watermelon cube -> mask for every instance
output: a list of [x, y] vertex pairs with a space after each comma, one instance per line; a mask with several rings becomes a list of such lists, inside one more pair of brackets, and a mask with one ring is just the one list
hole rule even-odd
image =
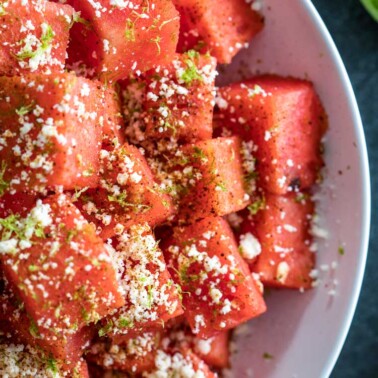
[[315, 183], [319, 175], [319, 171], [323, 164], [320, 141], [326, 129], [327, 119], [323, 108], [311, 82], [303, 80], [267, 75], [253, 78], [243, 82], [226, 87], [220, 89], [217, 101], [216, 124], [248, 141], [252, 141], [256, 147], [255, 154], [259, 185], [271, 193], [284, 194], [290, 191], [306, 189]]
[[174, 279], [181, 287], [185, 312], [184, 314], [194, 334], [206, 338], [235, 327], [240, 324], [263, 313], [266, 309], [265, 303], [257, 283], [251, 274], [247, 265], [240, 256], [235, 238], [232, 231], [226, 221], [219, 218], [206, 218], [189, 226], [183, 227], [175, 227], [172, 239], [164, 242], [163, 248], [169, 271]]
[[63, 340], [90, 323], [97, 321], [124, 304], [114, 267], [106, 247], [100, 238], [96, 236], [94, 228], [82, 217], [78, 210], [64, 194], [51, 196], [42, 201], [38, 200], [25, 218], [16, 213], [0, 220], [1, 232], [0, 248], [1, 252], [0, 262], [11, 288], [24, 304], [27, 313], [33, 323], [33, 332], [35, 337], [45, 332], [54, 334], [56, 340]]
[[189, 348], [183, 348], [179, 349], [167, 349], [169, 350], [160, 349], [157, 351], [154, 363], [154, 367], [149, 371], [145, 371], [144, 376], [148, 378], [157, 377], [189, 377], [212, 378], [216, 378], [219, 376], [212, 372], [208, 366], [194, 353]]
[[0, 195], [7, 191], [43, 192], [47, 189], [53, 189], [58, 186], [68, 189], [87, 187], [94, 187], [98, 186], [99, 154], [101, 143], [101, 127], [98, 121], [101, 92], [97, 88], [97, 84], [86, 79], [79, 78], [72, 74], [60, 74], [46, 75], [32, 74], [22, 77], [0, 77], [0, 153], [2, 186]]
[[221, 332], [208, 339], [204, 339], [199, 337], [194, 337], [194, 350], [197, 355], [208, 365], [214, 368], [221, 369], [227, 368], [229, 365], [230, 354], [229, 349], [230, 331], [224, 331], [226, 332]]
[[99, 231], [101, 236], [106, 239], [115, 235], [117, 227], [128, 228], [133, 224], [148, 223], [153, 226], [166, 220], [173, 210], [170, 199], [167, 195], [160, 192], [158, 187], [144, 157], [136, 147], [125, 144], [111, 152], [102, 149], [101, 155], [102, 159], [101, 179], [99, 188], [85, 191], [79, 198], [77, 205], [87, 219], [94, 223]]
[[172, 137], [184, 142], [193, 142], [199, 140], [212, 139], [212, 120], [214, 101], [214, 81], [216, 73], [216, 60], [208, 56], [200, 55], [194, 51], [183, 54], [176, 54], [175, 58], [167, 65], [157, 67], [146, 74], [145, 100], [143, 106], [145, 112], [146, 136], [152, 138], [159, 138]]
[[3, 377], [61, 377], [84, 378], [89, 378], [86, 361], [82, 360], [72, 369], [67, 369], [62, 365], [60, 361], [56, 361], [55, 359], [45, 355], [38, 348], [34, 348], [28, 345], [19, 344], [15, 344], [13, 340], [7, 340], [3, 341], [0, 341], [0, 370]]
[[66, 371], [76, 368], [85, 349], [94, 335], [94, 329], [90, 327], [84, 327], [81, 329], [65, 335], [57, 333], [49, 329], [44, 329], [40, 333], [35, 322], [26, 311], [24, 305], [14, 293], [5, 279], [1, 282], [3, 286], [0, 295], [1, 304], [0, 313], [0, 329], [5, 333], [7, 338], [11, 338], [13, 342], [29, 345], [34, 348], [38, 348], [42, 353], [49, 356], [52, 361], [58, 360], [57, 363]]
[[74, 10], [71, 6], [42, 1], [32, 0], [28, 1], [18, 0], [12, 0], [1, 3], [0, 16], [1, 23], [0, 42], [0, 75], [12, 76], [17, 75], [26, 74], [31, 72], [48, 74], [54, 72], [63, 72], [65, 67], [66, 52], [69, 36], [69, 30], [73, 21]]
[[247, 236], [252, 235], [258, 239], [261, 251], [255, 263], [251, 265], [251, 270], [259, 274], [263, 284], [268, 286], [297, 289], [303, 289], [310, 288], [312, 283], [310, 272], [314, 268], [315, 256], [312, 250], [312, 238], [310, 234], [310, 225], [314, 210], [314, 203], [304, 194], [292, 194], [281, 196], [266, 193], [264, 207], [253, 216], [246, 217], [242, 223], [240, 233]]
[[179, 15], [170, 0], [135, 0], [131, 3], [123, 1], [99, 0], [95, 4], [90, 0], [68, 0], [67, 2], [81, 13], [82, 22], [75, 23], [71, 31], [71, 42], [69, 48], [69, 63], [83, 63], [94, 70], [103, 80], [110, 81], [128, 77], [132, 72], [144, 72], [156, 65], [168, 63], [173, 58], [178, 38], [179, 28]]
[[121, 233], [108, 244], [108, 248], [112, 250], [112, 255], [119, 267], [118, 271], [121, 287], [126, 303], [114, 313], [101, 322], [102, 327], [99, 331], [99, 336], [109, 335], [115, 342], [121, 342], [138, 332], [142, 332], [149, 329], [161, 328], [167, 320], [182, 314], [180, 294], [167, 269], [163, 256], [148, 224], [132, 225], [128, 231]]
[[250, 199], [244, 187], [244, 179], [240, 151], [240, 140], [236, 137], [219, 138], [188, 145], [183, 147], [182, 167], [179, 168], [182, 173], [181, 184], [184, 189], [179, 204], [180, 208], [179, 213], [179, 220], [188, 222], [210, 216], [222, 216], [242, 209], [248, 205]]
[[252, 9], [251, 3], [244, 0], [173, 0], [173, 1], [180, 13], [180, 35], [178, 47], [179, 52], [187, 51], [191, 49], [195, 49], [200, 52], [204, 53], [208, 52], [217, 59], [218, 63], [230, 63], [233, 57], [244, 47], [248, 46], [248, 42], [263, 28], [263, 19], [257, 12]]
[[161, 344], [162, 332], [146, 332], [125, 338], [121, 343], [116, 343], [110, 339], [106, 340], [100, 340], [93, 344], [86, 355], [87, 360], [97, 365], [102, 367], [106, 370], [110, 370], [114, 369], [120, 371], [127, 372], [133, 375], [140, 375], [147, 371], [154, 370], [156, 354]]

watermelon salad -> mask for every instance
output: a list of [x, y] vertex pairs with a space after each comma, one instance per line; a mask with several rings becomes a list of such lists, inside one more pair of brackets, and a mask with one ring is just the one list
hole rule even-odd
[[316, 244], [311, 229], [316, 210], [312, 197], [315, 184], [321, 182], [322, 140], [328, 124], [325, 111], [310, 80], [261, 74], [224, 87], [216, 87], [217, 65], [230, 63], [238, 51], [246, 47], [257, 33], [263, 33], [264, 20], [259, 12], [260, 2], [247, 0], [8, 0], [0, 2], [0, 373], [2, 377], [100, 377], [199, 378], [222, 376], [222, 370], [230, 367], [229, 344], [234, 328], [268, 311], [264, 299], [264, 288], [307, 290], [313, 286]]

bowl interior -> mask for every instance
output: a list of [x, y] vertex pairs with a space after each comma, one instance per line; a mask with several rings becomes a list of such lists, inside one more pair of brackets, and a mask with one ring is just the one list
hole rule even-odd
[[[329, 116], [330, 128], [325, 140], [326, 158], [325, 180], [317, 194], [319, 215], [322, 227], [328, 231], [329, 237], [318, 241], [317, 266], [319, 273], [319, 287], [306, 293], [279, 291], [272, 292], [267, 296], [268, 312], [260, 318], [252, 321], [238, 332], [233, 359], [233, 377], [325, 377], [329, 375], [336, 361], [349, 328], [359, 294], [366, 258], [370, 218], [370, 187], [366, 147], [359, 113], [350, 83], [338, 53], [323, 23], [310, 1], [276, 0], [265, 0], [263, 9], [266, 19], [266, 29], [235, 60], [232, 65], [220, 70], [219, 84], [226, 84], [257, 73], [272, 73], [307, 78], [313, 81]], [[338, 252], [341, 245], [345, 251], [343, 256]], [[266, 358], [268, 353], [273, 358]]]

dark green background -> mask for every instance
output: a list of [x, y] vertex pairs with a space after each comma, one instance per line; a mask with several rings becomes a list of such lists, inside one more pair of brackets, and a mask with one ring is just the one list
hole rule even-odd
[[362, 117], [368, 147], [372, 185], [372, 221], [369, 253], [363, 286], [356, 313], [344, 347], [332, 375], [332, 378], [378, 378], [378, 221], [378, 172], [378, 24], [371, 19], [358, 0], [312, 0], [327, 26], [339, 50], [353, 85]]

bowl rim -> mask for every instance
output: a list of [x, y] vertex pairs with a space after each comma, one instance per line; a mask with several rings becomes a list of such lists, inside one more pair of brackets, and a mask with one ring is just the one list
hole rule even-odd
[[332, 353], [323, 369], [322, 376], [329, 377], [335, 365], [343, 347], [353, 319], [361, 290], [367, 258], [370, 231], [371, 213], [371, 190], [369, 164], [366, 141], [361, 117], [353, 88], [340, 54], [323, 20], [311, 0], [304, 0], [302, 4], [314, 25], [319, 32], [326, 45], [329, 54], [337, 69], [338, 78], [341, 82], [348, 101], [348, 105], [353, 115], [353, 121], [356, 138], [356, 143], [360, 156], [359, 166], [361, 174], [363, 192], [362, 193], [362, 214], [361, 235], [358, 254], [357, 265], [357, 273], [354, 279], [354, 283], [353, 288], [350, 294], [348, 309], [344, 317], [341, 331], [336, 340]]

